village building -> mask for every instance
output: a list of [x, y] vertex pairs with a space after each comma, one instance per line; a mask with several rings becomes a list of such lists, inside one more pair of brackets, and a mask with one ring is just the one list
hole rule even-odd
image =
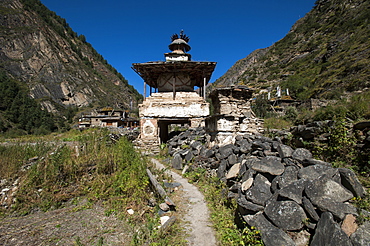
[[[206, 86], [210, 79], [217, 62], [200, 62], [191, 60], [191, 55], [187, 53], [191, 48], [188, 43], [190, 39], [181, 31], [180, 35], [175, 34], [171, 37], [170, 52], [164, 54], [166, 61], [161, 61], [141, 63], [134, 63], [132, 68], [144, 81], [144, 99], [143, 103], [139, 105], [139, 112], [141, 133], [140, 137], [142, 141], [152, 144], [156, 144], [165, 143], [169, 137], [169, 126], [175, 124], [186, 124], [191, 127], [196, 127], [205, 126], [205, 120], [210, 115], [209, 106], [205, 99]], [[149, 85], [150, 91], [146, 98], [146, 89]], [[198, 92], [194, 91], [196, 87]]]
[[122, 128], [128, 127], [133, 128], [138, 126], [138, 119], [129, 117], [127, 112], [123, 110], [118, 110], [111, 107], [105, 107], [99, 110], [95, 110], [89, 114], [83, 115], [79, 118], [79, 128], [98, 127], [124, 127]]

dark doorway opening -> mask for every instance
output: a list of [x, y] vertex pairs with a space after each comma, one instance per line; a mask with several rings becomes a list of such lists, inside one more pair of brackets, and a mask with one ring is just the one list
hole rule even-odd
[[188, 119], [167, 119], [165, 120], [160, 120], [158, 121], [159, 129], [159, 133], [160, 143], [165, 143], [170, 139], [176, 135], [177, 135], [188, 128], [189, 128], [190, 124], [190, 120]]

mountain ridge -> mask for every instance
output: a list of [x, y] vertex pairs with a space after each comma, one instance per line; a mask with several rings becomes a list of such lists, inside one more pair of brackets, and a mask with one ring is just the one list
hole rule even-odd
[[69, 106], [80, 107], [96, 107], [111, 106], [126, 109], [130, 108], [131, 100], [135, 106], [142, 100], [142, 96], [131, 86], [123, 76], [119, 73], [87, 42], [84, 35], [77, 35], [69, 26], [65, 20], [46, 8], [39, 0], [5, 0], [0, 3], [0, 46], [0, 69], [5, 70], [7, 75], [26, 84], [29, 90], [29, 95], [40, 103], [44, 109], [54, 113], [61, 113]]
[[235, 63], [225, 74], [215, 81], [211, 87], [218, 87], [243, 84], [258, 90], [265, 89], [271, 90], [279, 85], [290, 90], [295, 97], [303, 100], [311, 98], [338, 99], [345, 94], [369, 89], [370, 83], [370, 70], [367, 65], [370, 54], [369, 42], [370, 30], [369, 18], [370, 19], [369, 2], [361, 0], [332, 0], [328, 1], [318, 0], [312, 10], [294, 24], [286, 36], [269, 47], [255, 51]]

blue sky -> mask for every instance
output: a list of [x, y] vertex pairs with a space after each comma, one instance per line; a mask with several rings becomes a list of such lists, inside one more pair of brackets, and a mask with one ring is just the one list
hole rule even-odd
[[143, 92], [143, 80], [131, 69], [132, 63], [164, 60], [164, 53], [169, 52], [170, 36], [183, 30], [186, 35], [190, 37], [190, 41], [192, 60], [217, 62], [216, 68], [211, 79], [211, 83], [224, 74], [236, 61], [245, 57], [256, 49], [268, 47], [285, 36], [296, 21], [301, 18], [313, 8], [315, 0], [198, 0], [174, 1], [138, 0], [134, 1], [122, 0], [40, 0], [44, 5], [66, 20], [74, 31], [85, 36], [87, 41], [114, 67], [141, 93]]

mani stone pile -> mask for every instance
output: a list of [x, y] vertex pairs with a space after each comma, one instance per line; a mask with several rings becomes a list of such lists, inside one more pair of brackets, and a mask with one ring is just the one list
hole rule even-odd
[[344, 168], [333, 168], [331, 164], [320, 160], [313, 159], [310, 151], [304, 148], [294, 149], [282, 143], [278, 138], [274, 139], [258, 135], [251, 135], [237, 136], [233, 144], [229, 144], [222, 146], [212, 145], [211, 138], [202, 128], [191, 129], [176, 136], [167, 142], [172, 166], [177, 169], [187, 169], [190, 162], [192, 168], [199, 167], [205, 168], [212, 175], [216, 175], [229, 186], [228, 198], [237, 200], [238, 212], [249, 227], [256, 227], [261, 233], [262, 239], [265, 245], [316, 245], [370, 245], [370, 222], [366, 221], [360, 225], [357, 221], [359, 217], [369, 217], [370, 213], [365, 210], [359, 210], [351, 204], [351, 201], [365, 196], [365, 190], [352, 170]]

